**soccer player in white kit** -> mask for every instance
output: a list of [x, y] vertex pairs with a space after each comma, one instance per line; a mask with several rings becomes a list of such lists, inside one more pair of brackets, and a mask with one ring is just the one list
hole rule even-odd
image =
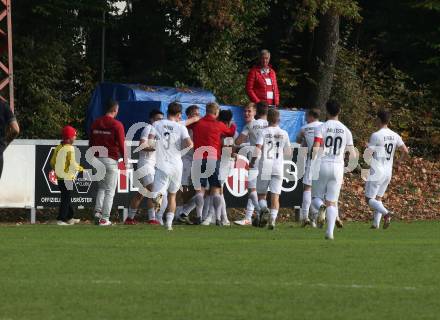
[[343, 182], [344, 168], [344, 157], [346, 152], [349, 152], [351, 157], [356, 155], [350, 130], [337, 119], [340, 112], [340, 106], [338, 102], [334, 101], [330, 101], [326, 103], [327, 117], [328, 120], [320, 126], [315, 128], [315, 132], [313, 156], [311, 167], [313, 178], [315, 178], [315, 168], [319, 168], [319, 177], [317, 180], [313, 179], [312, 186], [312, 205], [317, 209], [319, 208], [317, 223], [321, 228], [327, 217], [327, 227], [325, 239], [334, 240], [333, 232], [338, 214], [338, 209], [337, 205], [340, 191]]
[[[137, 165], [137, 173], [140, 177], [140, 182], [147, 192], [151, 192], [155, 171], [156, 155], [155, 150], [147, 139], [153, 129], [152, 124], [157, 121], [162, 120], [164, 115], [160, 110], [152, 110], [149, 115], [150, 124], [147, 124], [142, 131], [140, 138], [140, 145], [142, 148], [139, 152], [139, 157]], [[127, 218], [123, 223], [127, 225], [133, 225], [137, 224], [135, 217], [141, 202], [144, 196], [141, 192], [137, 192], [131, 199]], [[148, 212], [149, 224], [157, 224], [155, 219], [153, 217], [152, 212]]]
[[[191, 170], [193, 159], [194, 150], [189, 150], [186, 154], [182, 156], [183, 167], [182, 178], [181, 184], [182, 184], [181, 200], [184, 204], [180, 213], [177, 219], [180, 223], [191, 225], [194, 224], [190, 221], [189, 216], [190, 212], [196, 207], [195, 200], [189, 198], [195, 193], [194, 190], [191, 177]], [[198, 105], [190, 105], [185, 111], [187, 119], [200, 119], [200, 111]], [[190, 128], [188, 131], [192, 140], [192, 131]]]
[[167, 230], [172, 230], [172, 224], [174, 217], [176, 206], [176, 192], [180, 189], [182, 176], [182, 154], [193, 147], [193, 143], [185, 126], [179, 123], [182, 111], [182, 107], [179, 103], [173, 102], [168, 106], [167, 115], [167, 119], [158, 121], [153, 124], [154, 132], [149, 135], [149, 140], [156, 140], [156, 157], [157, 155], [156, 169], [152, 189], [153, 194], [157, 195], [156, 200], [160, 194], [168, 193], [168, 203], [166, 212], [166, 226]]
[[370, 173], [365, 186], [365, 194], [367, 203], [374, 211], [373, 223], [371, 229], [378, 229], [380, 226], [380, 222], [383, 215], [384, 221], [383, 228], [385, 229], [389, 227], [391, 219], [391, 212], [383, 206], [382, 199], [391, 180], [393, 168], [393, 160], [396, 149], [404, 155], [396, 162], [399, 162], [408, 156], [409, 152], [401, 137], [396, 133], [388, 128], [390, 120], [390, 114], [382, 109], [377, 114], [377, 123], [379, 130], [372, 134], [368, 144], [368, 148], [373, 155], [370, 169]]
[[[259, 214], [259, 226], [264, 227], [269, 220], [268, 228], [273, 230], [275, 226], [275, 222], [279, 211], [279, 197], [281, 193], [284, 173], [284, 156], [291, 158], [292, 152], [289, 137], [287, 132], [279, 127], [280, 115], [279, 111], [275, 109], [269, 109], [267, 117], [268, 123], [268, 127], [259, 132], [256, 143], [256, 150], [260, 155], [257, 183], [256, 187], [259, 201], [255, 206]], [[271, 195], [271, 202], [270, 213], [267, 207], [267, 203], [266, 199], [268, 190]], [[253, 168], [258, 158], [254, 156], [251, 161], [250, 167]]]
[[[236, 145], [240, 145], [249, 140], [249, 145], [255, 147], [257, 142], [257, 138], [261, 131], [268, 126], [267, 118], [268, 110], [269, 110], [267, 102], [259, 102], [256, 106], [256, 119], [246, 124], [239, 136], [235, 142]], [[257, 183], [258, 171], [258, 158], [254, 166], [254, 167], [249, 169], [248, 178], [248, 190], [249, 194], [248, 196], [252, 203], [255, 208], [258, 207]], [[246, 215], [244, 220], [234, 221], [235, 224], [244, 226], [248, 225], [252, 225], [251, 219], [253, 211], [247, 210]]]
[[321, 126], [323, 122], [319, 121], [320, 111], [319, 109], [309, 109], [306, 118], [307, 124], [302, 127], [296, 141], [304, 147], [307, 147], [307, 158], [305, 163], [305, 167], [303, 179], [303, 200], [302, 202], [300, 219], [303, 227], [310, 225], [316, 227], [315, 217], [313, 217], [311, 221], [309, 218], [309, 212], [311, 204], [312, 198], [312, 177], [310, 168], [313, 150], [313, 147], [316, 127]]

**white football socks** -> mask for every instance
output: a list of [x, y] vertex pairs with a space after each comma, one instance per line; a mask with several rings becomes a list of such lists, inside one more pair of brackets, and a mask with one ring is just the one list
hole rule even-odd
[[221, 220], [222, 210], [222, 198], [220, 194], [216, 194], [212, 196], [212, 201], [214, 209], [216, 220], [219, 221]]
[[377, 211], [374, 212], [373, 226], [377, 228], [379, 228], [382, 216], [382, 214]]
[[319, 209], [324, 203], [322, 199], [315, 197], [312, 201], [312, 205], [317, 212]]
[[326, 212], [327, 225], [326, 236], [332, 239], [333, 239], [333, 233], [335, 225], [336, 218], [338, 215], [338, 211], [337, 207], [333, 206], [328, 206]]
[[258, 204], [260, 208], [260, 212], [262, 209], [267, 209], [267, 201], [265, 199], [261, 199]]
[[158, 213], [159, 214], [163, 216], [163, 215], [165, 212], [167, 208], [168, 204], [168, 195], [166, 192], [163, 196], [161, 205], [160, 209]]
[[249, 198], [248, 198], [246, 210], [245, 219], [250, 221], [252, 218], [253, 213], [255, 208], [251, 199]]
[[270, 221], [273, 226], [274, 226], [277, 218], [278, 212], [278, 210], [276, 209], [271, 209], [270, 212]]
[[206, 220], [210, 215], [212, 203], [210, 194], [204, 198], [204, 201], [202, 209], [202, 216], [201, 214], [202, 220]]
[[174, 218], [174, 213], [170, 212], [169, 211], [166, 215], [166, 224], [167, 228], [171, 228], [172, 226], [172, 225]]
[[229, 222], [227, 214], [226, 205], [225, 199], [223, 193], [222, 196], [222, 214], [221, 218], [222, 222]]
[[256, 191], [251, 191], [249, 195], [249, 200], [250, 198], [254, 207], [257, 211], [261, 211], [259, 210], [261, 209], [259, 205], [258, 196]]
[[388, 214], [388, 210], [383, 206], [382, 202], [375, 199], [371, 199], [368, 201], [368, 205], [374, 210], [379, 212], [380, 213], [384, 215]]
[[162, 226], [163, 224], [163, 217], [168, 205], [168, 200], [167, 195], [163, 197], [160, 210], [156, 213], [156, 219]]
[[155, 220], [156, 218], [156, 217], [155, 213], [154, 208], [149, 208], [151, 209], [147, 209], [148, 219], [149, 220]]
[[196, 214], [198, 218], [201, 218], [204, 210], [204, 196], [202, 193], [198, 193], [194, 196], [196, 208]]
[[196, 208], [196, 198], [197, 194], [196, 194], [185, 204], [184, 205], [181, 214], [184, 214], [185, 216], [189, 216], [190, 212]]
[[130, 219], [134, 219], [135, 216], [137, 212], [137, 209], [129, 208], [128, 211], [128, 218]]
[[308, 191], [304, 191], [303, 194], [303, 200], [301, 208], [301, 220], [306, 220], [308, 217], [309, 212], [311, 204], [312, 199], [311, 198], [311, 192], [310, 190]]

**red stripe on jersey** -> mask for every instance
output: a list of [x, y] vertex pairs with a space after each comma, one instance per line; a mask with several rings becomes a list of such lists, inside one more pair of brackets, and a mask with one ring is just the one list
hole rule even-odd
[[315, 137], [314, 140], [314, 142], [318, 142], [318, 143], [322, 144], [323, 140], [323, 138], [319, 137]]

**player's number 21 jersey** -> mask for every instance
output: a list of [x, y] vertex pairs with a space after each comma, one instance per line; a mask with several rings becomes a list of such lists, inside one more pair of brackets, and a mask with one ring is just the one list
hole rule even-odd
[[283, 176], [284, 170], [284, 151], [290, 148], [290, 141], [288, 135], [286, 131], [278, 127], [267, 127], [260, 132], [257, 138], [256, 144], [262, 146], [262, 154], [260, 158], [259, 165], [259, 171], [264, 174], [268, 174], [280, 176]]

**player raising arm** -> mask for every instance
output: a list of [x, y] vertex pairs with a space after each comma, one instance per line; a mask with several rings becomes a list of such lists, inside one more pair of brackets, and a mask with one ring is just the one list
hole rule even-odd
[[382, 202], [382, 198], [391, 180], [393, 167], [393, 160], [396, 149], [402, 153], [402, 157], [396, 161], [397, 165], [409, 155], [409, 151], [402, 139], [398, 134], [388, 128], [390, 120], [390, 114], [382, 109], [377, 114], [377, 125], [379, 129], [371, 135], [368, 146], [373, 157], [370, 169], [370, 173], [365, 186], [365, 191], [366, 201], [370, 208], [374, 210], [372, 229], [378, 229], [380, 226], [381, 217], [384, 216], [384, 221], [383, 228], [385, 229], [389, 227], [391, 219], [391, 212], [385, 208]]

